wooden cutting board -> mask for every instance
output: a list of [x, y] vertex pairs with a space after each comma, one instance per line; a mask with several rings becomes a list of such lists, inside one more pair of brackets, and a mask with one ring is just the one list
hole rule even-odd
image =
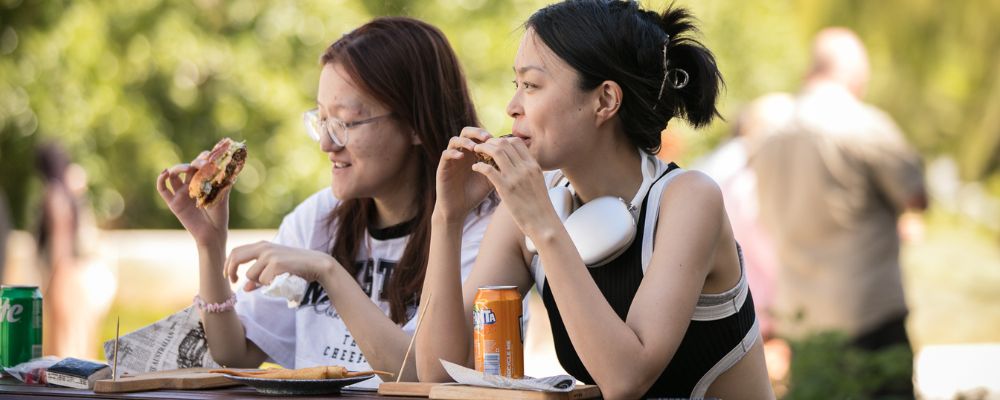
[[164, 389], [187, 390], [214, 388], [240, 385], [240, 383], [227, 379], [221, 374], [208, 372], [211, 368], [190, 368], [184, 369], [153, 372], [127, 377], [122, 377], [116, 380], [108, 379], [95, 381], [94, 393], [108, 393], [131, 392]]
[[378, 395], [389, 396], [429, 397], [432, 387], [439, 385], [438, 383], [424, 382], [386, 382], [379, 385], [378, 391]]
[[570, 392], [545, 392], [478, 387], [465, 385], [437, 385], [432, 387], [429, 395], [429, 399], [468, 399], [479, 398], [502, 399], [549, 400], [587, 399], [600, 398], [602, 394], [596, 385], [578, 385]]

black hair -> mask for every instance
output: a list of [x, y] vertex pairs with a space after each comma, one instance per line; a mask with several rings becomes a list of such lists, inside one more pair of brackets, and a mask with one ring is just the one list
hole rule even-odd
[[[696, 127], [706, 126], [719, 114], [715, 105], [720, 89], [724, 84], [713, 54], [692, 36], [698, 33], [690, 13], [684, 8], [670, 6], [662, 14], [642, 9], [633, 1], [585, 0], [568, 0], [545, 7], [534, 13], [525, 24], [526, 28], [532, 28], [545, 45], [579, 74], [579, 89], [591, 90], [608, 80], [616, 82], [623, 92], [619, 113], [627, 136], [633, 144], [651, 153], [658, 153], [661, 143], [660, 134], [672, 117], [682, 117]], [[684, 74], [674, 69], [684, 70], [689, 77], [687, 84], [679, 88], [673, 88], [673, 78]], [[663, 50], [665, 42], [669, 68], [664, 72]], [[663, 85], [667, 71], [670, 76]]]
[[45, 182], [50, 182], [54, 181], [63, 182], [67, 168], [72, 164], [69, 156], [63, 148], [56, 142], [48, 142], [37, 147], [35, 155], [35, 165]]

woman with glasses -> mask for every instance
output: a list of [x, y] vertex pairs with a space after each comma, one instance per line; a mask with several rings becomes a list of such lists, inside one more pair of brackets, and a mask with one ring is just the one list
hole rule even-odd
[[[434, 181], [439, 157], [452, 136], [478, 121], [459, 63], [444, 35], [431, 25], [409, 18], [378, 18], [341, 37], [323, 53], [316, 108], [303, 114], [306, 129], [330, 160], [332, 185], [311, 196], [285, 217], [274, 240], [236, 248], [225, 258], [228, 212], [228, 188], [219, 204], [206, 210], [195, 208], [184, 185], [204, 159], [170, 168], [157, 179], [161, 195], [197, 242], [200, 258], [200, 287], [197, 299], [211, 354], [218, 363], [232, 367], [255, 367], [267, 359], [292, 369], [320, 365], [342, 365], [351, 370], [399, 371], [415, 325], [415, 315], [428, 258], [431, 215], [435, 201]], [[462, 270], [469, 270], [495, 201], [486, 199], [463, 219]], [[297, 308], [289, 308], [284, 299], [266, 295], [256, 288], [287, 272], [309, 282], [304, 296]], [[236, 282], [237, 266], [250, 262], [245, 290], [234, 294], [225, 276]], [[415, 380], [415, 367], [407, 367], [402, 380]]]
[[[437, 179], [438, 201], [433, 216], [431, 256], [424, 289], [426, 314], [416, 341], [419, 377], [426, 381], [449, 381], [439, 359], [468, 365], [472, 354], [472, 300], [478, 286], [515, 285], [524, 293], [536, 285], [548, 312], [556, 353], [563, 368], [580, 381], [598, 385], [604, 398], [774, 398], [766, 373], [760, 339], [739, 248], [733, 236], [718, 186], [705, 175], [659, 161], [653, 155], [659, 150], [661, 133], [672, 118], [682, 117], [695, 126], [707, 125], [717, 113], [715, 103], [722, 80], [711, 53], [693, 38], [695, 28], [686, 9], [674, 8], [658, 13], [641, 9], [635, 1], [569, 0], [543, 8], [530, 17], [513, 65], [515, 90], [506, 112], [514, 119], [511, 138], [493, 138], [480, 128], [465, 128], [442, 155]], [[494, 189], [502, 200], [493, 218], [473, 272], [461, 287], [459, 246], [464, 215]], [[476, 160], [474, 153], [486, 153], [497, 167]]]

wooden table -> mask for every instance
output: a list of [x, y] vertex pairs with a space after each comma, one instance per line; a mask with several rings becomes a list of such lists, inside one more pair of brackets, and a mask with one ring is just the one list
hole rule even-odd
[[[92, 398], [131, 399], [139, 398], [150, 399], [253, 399], [275, 398], [275, 396], [258, 393], [254, 389], [244, 386], [204, 390], [163, 390], [128, 393], [95, 393], [89, 390], [55, 387], [40, 385], [26, 385], [6, 375], [0, 381], [0, 398], [7, 399], [28, 399], [32, 400], [43, 399]], [[339, 397], [357, 399], [420, 399], [411, 397], [392, 397], [380, 396], [374, 392], [352, 391], [344, 390]], [[287, 396], [288, 398], [303, 399], [328, 399], [334, 395], [323, 395], [319, 396]]]

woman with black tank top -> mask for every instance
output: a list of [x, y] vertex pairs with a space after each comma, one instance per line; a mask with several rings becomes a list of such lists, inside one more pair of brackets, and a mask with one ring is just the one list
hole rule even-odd
[[[472, 300], [481, 285], [517, 285], [522, 295], [537, 284], [550, 316], [557, 355], [565, 370], [584, 382], [597, 384], [605, 398], [673, 397], [773, 398], [740, 252], [732, 233], [718, 186], [704, 174], [685, 171], [652, 157], [660, 148], [660, 133], [673, 117], [683, 117], [696, 127], [707, 125], [717, 114], [715, 103], [722, 80], [711, 53], [692, 37], [696, 30], [686, 9], [670, 8], [661, 14], [641, 9], [636, 2], [583, 0], [554, 4], [532, 14], [514, 61], [515, 91], [506, 111], [514, 119], [512, 137], [495, 138], [480, 128], [468, 127], [443, 152], [437, 175], [437, 201], [433, 215], [430, 254], [420, 307], [428, 308], [415, 342], [419, 378], [423, 381], [449, 381], [438, 359], [472, 365]], [[474, 269], [463, 288], [458, 270], [462, 217], [494, 189], [502, 200], [485, 235]], [[573, 219], [609, 229], [577, 230]], [[610, 228], [634, 223], [634, 237]], [[497, 166], [477, 161], [476, 152], [491, 156]]]

